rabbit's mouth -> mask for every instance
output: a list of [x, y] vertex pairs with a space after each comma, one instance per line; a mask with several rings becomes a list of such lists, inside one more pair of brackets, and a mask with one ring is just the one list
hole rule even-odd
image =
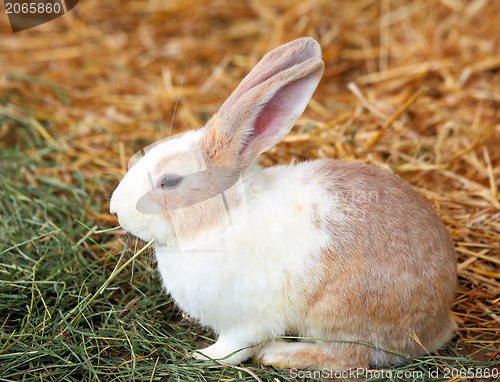
[[143, 217], [138, 214], [135, 217], [135, 219], [125, 219], [119, 214], [115, 214], [118, 218], [119, 223], [122, 228], [130, 234], [144, 241], [149, 241], [153, 239], [152, 235], [150, 233], [150, 225], [145, 221]]

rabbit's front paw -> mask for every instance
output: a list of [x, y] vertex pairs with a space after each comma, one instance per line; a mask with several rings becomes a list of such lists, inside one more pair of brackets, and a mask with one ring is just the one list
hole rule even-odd
[[241, 346], [230, 345], [227, 341], [223, 341], [219, 340], [215, 344], [204, 349], [198, 350], [192, 353], [192, 355], [195, 359], [202, 360], [214, 360], [223, 362], [231, 364], [238, 364], [246, 360], [251, 356], [250, 351], [245, 345]]

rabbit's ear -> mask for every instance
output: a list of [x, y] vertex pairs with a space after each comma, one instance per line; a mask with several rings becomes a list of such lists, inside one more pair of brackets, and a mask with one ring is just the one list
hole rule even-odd
[[306, 107], [316, 88], [323, 73], [324, 65], [321, 59], [321, 48], [313, 38], [300, 38], [277, 48], [268, 53], [246, 77], [209, 122], [204, 144], [207, 154], [215, 165], [244, 168], [258, 155], [274, 146], [284, 138], [294, 125]]

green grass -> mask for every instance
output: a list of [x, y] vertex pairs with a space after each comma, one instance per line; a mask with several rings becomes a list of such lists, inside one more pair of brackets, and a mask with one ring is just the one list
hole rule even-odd
[[[125, 249], [116, 247], [115, 232], [106, 227], [98, 227], [86, 217], [91, 210], [101, 212], [105, 203], [95, 190], [107, 189], [105, 176], [85, 181], [79, 172], [65, 173], [64, 180], [59, 176], [65, 151], [54, 146], [48, 146], [33, 127], [4, 117], [0, 122], [10, 124], [15, 143], [2, 148], [0, 154], [0, 381], [252, 381], [256, 380], [269, 381], [322, 380], [323, 374], [304, 374], [292, 377], [288, 371], [266, 368], [250, 361], [238, 369], [194, 360], [184, 355], [213, 341], [213, 334], [206, 332], [197, 324], [181, 316], [163, 291], [154, 270], [154, 263], [150, 255], [137, 254], [140, 250], [135, 240], [129, 239]], [[424, 357], [384, 374], [373, 374], [370, 381], [401, 380], [395, 371], [414, 373], [403, 375], [406, 381], [441, 380], [428, 377], [420, 378], [414, 371], [422, 371], [423, 375], [446, 365], [475, 370], [492, 369], [492, 362], [475, 362], [470, 355], [461, 355], [458, 348], [450, 347], [445, 356]]]

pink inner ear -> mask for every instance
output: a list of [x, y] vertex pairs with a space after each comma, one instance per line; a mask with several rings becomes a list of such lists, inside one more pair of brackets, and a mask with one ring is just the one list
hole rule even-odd
[[295, 121], [303, 112], [309, 100], [311, 83], [309, 75], [296, 80], [287, 84], [282, 87], [264, 104], [255, 121], [251, 132], [240, 150], [240, 154], [250, 148], [253, 153], [257, 155], [278, 143], [288, 132], [292, 126], [288, 126], [291, 121]]

